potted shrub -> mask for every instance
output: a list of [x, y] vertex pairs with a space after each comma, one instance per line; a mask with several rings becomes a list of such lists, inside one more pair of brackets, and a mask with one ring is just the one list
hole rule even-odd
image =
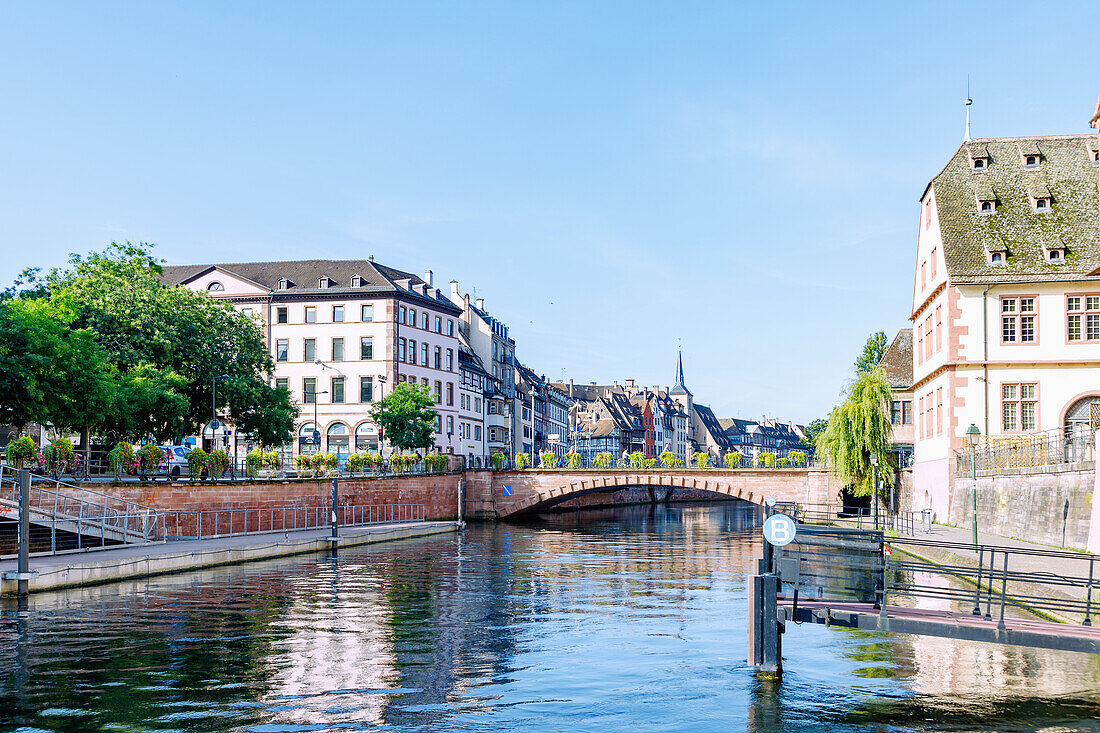
[[595, 455], [593, 462], [594, 467], [599, 468], [608, 468], [611, 464], [613, 457], [610, 452], [600, 452]]
[[663, 467], [668, 468], [673, 467], [673, 463], [676, 459], [675, 454], [670, 451], [663, 451], [658, 457]]
[[229, 465], [229, 458], [225, 451], [220, 449], [211, 452], [208, 458], [209, 468], [209, 472], [211, 479], [216, 480], [223, 477]]
[[657, 458], [644, 458], [644, 467], [648, 469], [656, 468], [657, 464]]
[[490, 455], [490, 459], [491, 463], [493, 469], [500, 470], [503, 466], [506, 460], [504, 454], [498, 453]]
[[156, 475], [158, 467], [166, 458], [163, 449], [156, 445], [151, 444], [147, 444], [142, 446], [136, 451], [137, 465], [137, 469], [140, 479], [145, 481], [152, 480]]
[[259, 449], [253, 449], [246, 454], [245, 461], [245, 473], [248, 478], [256, 478], [261, 469], [264, 464], [264, 453]]
[[298, 478], [307, 478], [312, 476], [312, 463], [310, 455], [304, 454], [299, 454], [294, 457], [294, 461], [297, 472]]
[[18, 469], [24, 468], [28, 463], [32, 462], [37, 458], [38, 452], [37, 447], [33, 441], [29, 436], [20, 436], [7, 445], [5, 451], [5, 461], [12, 467]]
[[557, 468], [559, 460], [557, 454], [551, 451], [544, 451], [540, 456], [541, 466], [544, 468]]
[[190, 480], [194, 481], [202, 478], [204, 470], [207, 466], [209, 456], [202, 448], [196, 446], [186, 453], [184, 457], [188, 462]]
[[582, 463], [582, 456], [574, 451], [566, 455], [567, 466], [571, 469], [577, 469], [581, 467]]
[[362, 471], [364, 464], [364, 456], [358, 453], [351, 453], [346, 460], [345, 465], [349, 473], [354, 475], [359, 473]]
[[710, 455], [706, 452], [697, 452], [692, 456], [697, 467], [701, 468], [705, 468], [709, 465]]
[[66, 439], [55, 439], [45, 446], [38, 457], [36, 470], [41, 473], [48, 474], [58, 480], [63, 473], [71, 472], [77, 464], [78, 458], [70, 441]]
[[108, 462], [116, 481], [120, 480], [122, 475], [132, 473], [136, 467], [136, 457], [132, 444], [121, 440], [108, 454]]
[[640, 468], [644, 465], [645, 455], [640, 451], [635, 451], [629, 455], [629, 463], [632, 468]]
[[737, 451], [728, 452], [724, 457], [724, 462], [727, 468], [736, 468], [740, 466], [743, 457], [741, 453]]
[[785, 457], [781, 457], [776, 460], [776, 467], [781, 468], [787, 468], [789, 465], [789, 459]]
[[798, 450], [790, 450], [787, 457], [788, 461], [791, 466], [804, 466], [807, 460], [807, 456], [805, 452]]
[[526, 453], [517, 453], [515, 457], [515, 465], [518, 470], [524, 470], [530, 466], [530, 456]]
[[281, 462], [279, 453], [274, 450], [263, 453], [263, 464], [265, 469], [269, 472], [269, 476], [273, 478], [277, 476], [279, 472]]

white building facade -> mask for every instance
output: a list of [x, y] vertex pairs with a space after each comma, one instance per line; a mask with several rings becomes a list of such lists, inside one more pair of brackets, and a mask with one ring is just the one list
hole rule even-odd
[[1100, 201], [1097, 184], [1097, 139], [1092, 135], [971, 140], [963, 144], [927, 188], [921, 199], [911, 321], [913, 357], [914, 509], [931, 508], [940, 517], [949, 517], [957, 454], [968, 450], [966, 431], [972, 424], [981, 431], [981, 449], [1012, 444], [1044, 431], [1062, 430], [1080, 420], [1100, 398]]

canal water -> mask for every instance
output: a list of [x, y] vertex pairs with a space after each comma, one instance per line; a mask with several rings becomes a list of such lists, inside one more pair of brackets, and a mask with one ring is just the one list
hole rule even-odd
[[881, 635], [817, 626], [789, 627], [784, 642], [786, 672], [781, 681], [759, 680], [746, 665], [745, 570], [760, 551], [756, 514], [743, 504], [625, 507], [548, 516], [524, 525], [473, 525], [465, 534], [339, 551], [339, 557], [311, 556], [32, 597], [25, 611], [8, 602], [0, 616], [0, 731], [252, 731], [258, 733], [334, 730], [443, 731], [788, 731], [1095, 730], [1100, 726], [1100, 662], [1093, 656], [925, 638]]

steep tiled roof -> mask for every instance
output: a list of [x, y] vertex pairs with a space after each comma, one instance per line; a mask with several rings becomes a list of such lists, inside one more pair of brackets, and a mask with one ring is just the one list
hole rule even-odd
[[693, 407], [711, 438], [720, 448], [727, 448], [731, 445], [719, 421], [709, 407], [695, 403]]
[[[268, 290], [285, 295], [387, 293], [400, 292], [403, 296], [428, 301], [435, 307], [459, 314], [462, 310], [441, 294], [437, 299], [434, 289], [429, 289], [427, 297], [397, 286], [397, 282], [407, 280], [414, 286], [425, 284], [423, 280], [415, 275], [382, 265], [371, 260], [299, 260], [289, 261], [163, 266], [161, 280], [167, 285], [182, 284], [215, 267], [235, 275]], [[279, 280], [285, 277], [293, 286], [287, 290], [279, 290]], [[329, 288], [318, 288], [318, 281], [322, 276], [331, 279]], [[361, 277], [362, 285], [356, 289], [350, 285], [354, 275]]]
[[[1009, 280], [1044, 281], [1085, 277], [1100, 268], [1100, 206], [1098, 202], [1097, 171], [1089, 156], [1090, 134], [1034, 138], [992, 138], [964, 144], [932, 182], [944, 244], [943, 253], [952, 283], [985, 283]], [[991, 189], [997, 193], [997, 207], [993, 213], [979, 213], [975, 194]], [[1025, 168], [1019, 152], [1032, 146], [1041, 152], [1041, 164], [1035, 169]], [[1037, 195], [1051, 196], [1050, 213], [1034, 213], [1031, 198]], [[1065, 260], [1053, 263], [1044, 257], [1044, 247], [1065, 246]], [[1008, 248], [1007, 262], [995, 264], [987, 262], [986, 251]], [[970, 156], [984, 152], [990, 157], [981, 172], [973, 170]]]
[[908, 389], [913, 383], [913, 346], [911, 329], [902, 329], [897, 334], [884, 353], [879, 363], [885, 372], [890, 387], [900, 387]]

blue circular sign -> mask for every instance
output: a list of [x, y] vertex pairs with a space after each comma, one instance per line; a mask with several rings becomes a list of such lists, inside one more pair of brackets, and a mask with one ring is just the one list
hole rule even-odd
[[763, 524], [763, 533], [766, 540], [770, 543], [776, 546], [784, 546], [790, 543], [795, 539], [797, 528], [796, 524], [792, 518], [784, 514], [775, 514], [768, 517]]

